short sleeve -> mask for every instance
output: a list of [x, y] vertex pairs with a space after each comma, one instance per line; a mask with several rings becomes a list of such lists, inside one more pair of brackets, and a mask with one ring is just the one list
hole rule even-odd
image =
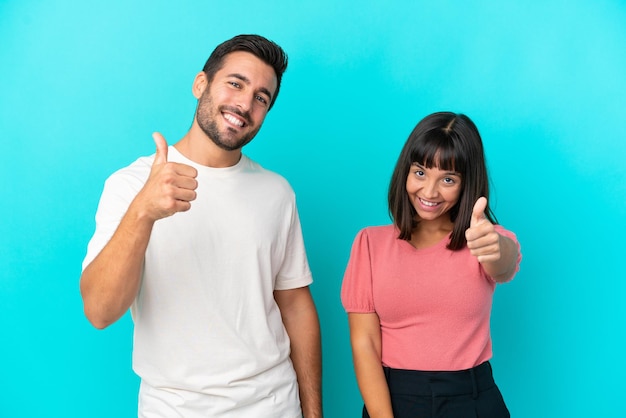
[[341, 301], [346, 312], [361, 313], [370, 313], [375, 312], [373, 293], [372, 272], [369, 239], [365, 228], [357, 234], [352, 247], [349, 261], [343, 279], [341, 291]]
[[294, 200], [290, 226], [288, 232], [287, 242], [285, 256], [276, 280], [274, 286], [274, 290], [285, 290], [309, 286], [313, 281], [306, 253], [298, 211]]
[[82, 264], [83, 270], [92, 262], [112, 237], [130, 204], [144, 184], [149, 174], [151, 165], [151, 160], [147, 160], [143, 156], [131, 166], [119, 170], [111, 175], [105, 182], [103, 191], [98, 206], [95, 218], [96, 224], [95, 232], [88, 244], [87, 252]]
[[514, 273], [508, 281], [512, 280], [515, 275], [519, 270], [522, 258], [521, 247], [517, 238], [514, 233], [506, 229], [500, 225], [495, 225], [495, 229], [497, 233], [510, 239], [516, 244], [518, 252], [518, 256], [516, 262]]

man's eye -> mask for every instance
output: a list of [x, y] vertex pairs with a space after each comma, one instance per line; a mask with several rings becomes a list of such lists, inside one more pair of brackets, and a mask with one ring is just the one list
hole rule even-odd
[[228, 83], [230, 83], [233, 87], [239, 88], [240, 86], [240, 84], [236, 82], [232, 81]]
[[267, 104], [267, 100], [262, 96], [257, 95], [256, 98], [258, 101], [264, 104]]

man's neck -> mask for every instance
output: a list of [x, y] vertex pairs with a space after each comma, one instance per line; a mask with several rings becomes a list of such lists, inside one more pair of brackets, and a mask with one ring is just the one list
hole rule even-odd
[[216, 168], [223, 168], [233, 166], [239, 162], [242, 154], [241, 149], [231, 151], [225, 150], [219, 147], [202, 131], [196, 125], [189, 130], [181, 140], [174, 145], [177, 150], [184, 156], [190, 160], [204, 166]]

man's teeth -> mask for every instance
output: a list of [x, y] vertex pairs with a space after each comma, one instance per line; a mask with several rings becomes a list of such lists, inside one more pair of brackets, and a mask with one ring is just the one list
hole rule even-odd
[[434, 202], [427, 201], [422, 199], [419, 200], [426, 206], [432, 206], [430, 207], [438, 205], [438, 203]]
[[244, 125], [243, 121], [242, 121], [235, 117], [229, 114], [225, 114], [224, 117], [227, 120], [231, 123], [241, 127]]

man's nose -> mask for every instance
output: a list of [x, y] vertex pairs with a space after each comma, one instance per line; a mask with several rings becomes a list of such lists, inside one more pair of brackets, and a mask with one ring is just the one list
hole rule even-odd
[[241, 92], [237, 97], [237, 101], [236, 103], [237, 107], [241, 109], [242, 111], [247, 112], [251, 109], [254, 98], [254, 94], [250, 94], [245, 92]]

